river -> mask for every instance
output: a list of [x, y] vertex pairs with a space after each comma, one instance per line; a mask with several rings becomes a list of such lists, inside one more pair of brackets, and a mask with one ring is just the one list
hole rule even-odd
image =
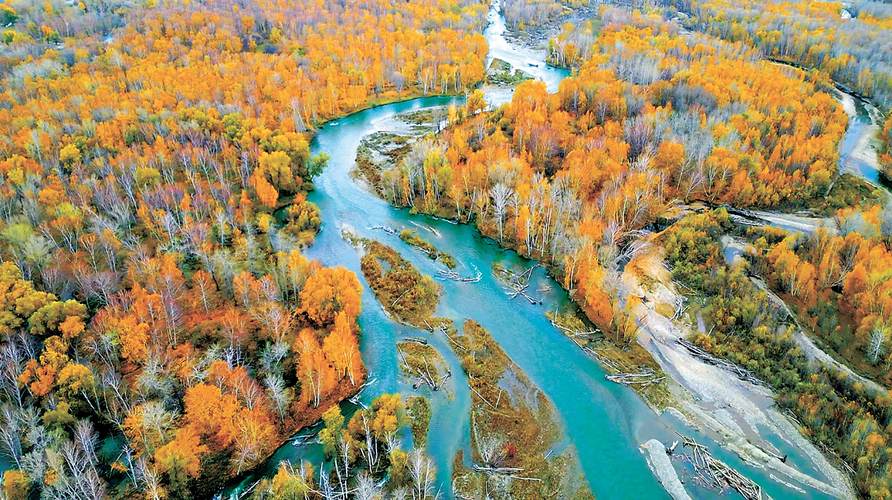
[[[663, 498], [667, 495], [648, 467], [638, 445], [653, 437], [669, 444], [676, 439], [675, 431], [689, 434], [710, 447], [715, 455], [759, 483], [772, 498], [818, 498], [822, 495], [805, 487], [804, 494], [771, 479], [768, 471], [745, 464], [738, 457], [718, 447], [710, 438], [688, 427], [670, 414], [657, 415], [631, 389], [606, 381], [601, 367], [550, 324], [544, 312], [571, 306], [567, 293], [539, 267], [533, 274], [531, 289], [549, 288], [542, 294], [543, 306], [509, 298], [489, 271], [495, 263], [521, 267], [533, 263], [479, 235], [473, 226], [455, 224], [392, 207], [351, 177], [358, 145], [364, 136], [382, 129], [394, 115], [408, 111], [462, 102], [457, 97], [425, 97], [367, 109], [321, 126], [312, 143], [312, 152], [330, 154], [329, 167], [320, 175], [309, 198], [320, 207], [324, 226], [306, 255], [328, 266], [345, 266], [362, 278], [359, 252], [341, 238], [340, 229], [346, 227], [360, 236], [379, 240], [397, 250], [421, 271], [434, 276], [439, 266], [395, 236], [368, 228], [374, 225], [413, 228], [459, 262], [458, 271], [463, 274], [482, 272], [480, 283], [442, 282], [443, 294], [437, 315], [460, 321], [471, 317], [487, 329], [510, 357], [553, 403], [569, 444], [575, 446], [588, 483], [596, 496], [603, 498]], [[441, 495], [449, 499], [453, 456], [458, 449], [469, 449], [469, 390], [460, 365], [443, 338], [390, 321], [368, 286], [364, 286], [361, 326], [361, 350], [371, 383], [359, 396], [366, 404], [379, 394], [395, 392], [411, 394], [411, 386], [401, 381], [395, 343], [401, 336], [428, 337], [445, 358], [453, 375], [446, 388], [432, 395], [432, 417], [427, 449], [436, 464]], [[552, 92], [568, 72], [545, 66], [544, 52], [512, 46], [504, 37], [505, 22], [494, 7], [485, 33], [494, 58], [498, 57], [542, 79]], [[304, 444], [287, 443], [259, 468], [228, 488], [223, 495], [234, 496], [259, 478], [273, 474], [281, 460], [308, 460], [318, 466], [322, 458], [320, 447], [310, 439]], [[821, 478], [820, 474], [812, 470], [809, 458], [785, 443], [776, 444], [780, 452], [790, 454], [790, 462]], [[688, 493], [697, 498], [715, 498], [715, 494], [688, 483]], [[312, 434], [315, 428], [301, 432], [301, 436]], [[673, 461], [680, 472], [685, 466]]]
[[876, 107], [861, 98], [845, 92], [839, 88], [839, 99], [849, 118], [847, 129], [845, 134], [839, 145], [841, 172], [850, 172], [863, 178], [875, 185], [883, 187], [887, 190], [891, 188], [881, 177], [878, 156], [878, 137], [883, 121], [882, 115]]

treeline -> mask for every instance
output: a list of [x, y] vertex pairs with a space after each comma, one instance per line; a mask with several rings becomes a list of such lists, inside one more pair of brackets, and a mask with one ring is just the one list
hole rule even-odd
[[[129, 23], [101, 39], [93, 28], [61, 38], [61, 48], [47, 42], [58, 39], [42, 31], [57, 31], [52, 27], [93, 13], [88, 7], [82, 12], [61, 11], [41, 18], [46, 30], [35, 30], [24, 14], [7, 31], [6, 53], [21, 57], [4, 59], [9, 80], [3, 109], [45, 99], [42, 114], [36, 105], [30, 112], [38, 119], [55, 112], [104, 109], [121, 93], [126, 97], [116, 118], [124, 131], [137, 120], [136, 109], [149, 116], [165, 111], [212, 101], [233, 106], [249, 118], [262, 120], [267, 127], [302, 131], [322, 121], [377, 101], [421, 93], [459, 93], [483, 79], [486, 45], [481, 33], [486, 10], [482, 4], [470, 1], [430, 5], [426, 2], [367, 1], [347, 8], [336, 3], [292, 2], [286, 6], [271, 2], [243, 4], [216, 0], [196, 6], [160, 6], [146, 9], [123, 9]], [[86, 78], [94, 85], [88, 89], [69, 87]], [[7, 141], [11, 143], [16, 134], [7, 132]]]
[[580, 12], [588, 12], [596, 7], [601, 10], [608, 5], [616, 5], [628, 8], [642, 9], [652, 4], [651, 0], [610, 0], [604, 1], [582, 0], [501, 0], [501, 11], [509, 28], [516, 31], [521, 32], [539, 28], [553, 26], [562, 19], [566, 19], [573, 16], [578, 18]]
[[590, 59], [598, 49], [597, 38], [604, 25], [619, 25], [631, 23], [640, 27], [650, 27], [657, 31], [665, 30], [674, 31], [671, 25], [664, 23], [661, 18], [646, 14], [638, 10], [629, 11], [610, 7], [605, 4], [600, 4], [597, 15], [574, 23], [565, 23], [559, 33], [549, 40], [547, 57], [549, 64], [556, 66], [570, 69], [577, 68]]
[[[661, 235], [673, 277], [687, 287], [692, 299], [688, 314], [703, 318], [705, 333], [696, 334], [695, 341], [702, 347], [747, 369], [772, 386], [778, 395], [778, 404], [793, 411], [802, 425], [803, 433], [826, 450], [830, 450], [852, 468], [858, 494], [867, 498], [889, 498], [892, 494], [890, 430], [889, 423], [892, 418], [892, 400], [887, 393], [875, 391], [835, 369], [813, 367], [794, 339], [798, 326], [791, 321], [786, 312], [752, 281], [749, 273], [761, 267], [745, 264], [726, 266], [719, 238], [736, 229], [724, 209], [685, 217]], [[865, 270], [884, 261], [888, 270], [889, 248], [867, 242], [855, 233], [842, 238], [820, 233], [810, 241], [824, 249], [817, 271], [804, 262], [798, 267], [775, 262], [773, 279], [782, 278], [801, 294], [806, 292], [824, 294], [822, 300], [838, 300], [842, 312], [850, 304], [857, 314], [865, 314], [870, 327], [888, 320], [890, 300], [888, 271]], [[755, 248], [764, 250], [768, 241], [783, 238], [783, 231], [768, 230], [756, 239]], [[826, 290], [804, 282], [812, 278], [832, 288], [842, 283], [843, 296], [830, 299]], [[822, 310], [808, 321], [824, 322], [845, 316], [839, 312]], [[869, 282], [881, 284], [885, 291], [875, 296], [874, 290], [866, 291], [862, 281], [867, 275]], [[768, 254], [785, 252], [783, 239], [778, 250], [770, 250]], [[877, 306], [877, 299], [886, 306]]]
[[560, 32], [554, 37], [549, 39], [547, 57], [547, 62], [551, 65], [558, 67], [571, 69], [579, 66], [590, 58], [595, 47], [595, 40], [603, 23], [603, 13], [602, 15], [585, 20], [576, 24], [570, 23], [565, 23]]
[[524, 253], [549, 260], [562, 269], [565, 283], [588, 309], [589, 316], [603, 327], [609, 325], [615, 317], [609, 298], [616, 270], [628, 255], [630, 241], [660, 215], [671, 200], [701, 200], [745, 206], [796, 206], [826, 194], [836, 176], [837, 144], [845, 130], [846, 118], [840, 106], [802, 73], [763, 61], [750, 49], [702, 35], [680, 36], [657, 18], [609, 11], [611, 22], [601, 28], [591, 58], [551, 96], [540, 82], [519, 84], [511, 103], [493, 113], [480, 113], [473, 95], [466, 110], [451, 114], [456, 122], [441, 138], [421, 141], [383, 181], [385, 194], [394, 202], [465, 221], [475, 220], [483, 232]]
[[305, 198], [327, 158], [309, 154], [310, 132], [317, 123], [376, 102], [415, 94], [460, 92], [482, 79], [486, 45], [479, 33], [487, 8], [475, 2], [367, 1], [346, 5], [328, 2], [211, 2], [185, 4], [162, 2], [0, 3], [0, 260], [0, 392], [0, 449], [12, 464], [3, 481], [9, 499], [34, 495], [83, 498], [132, 496], [185, 498], [217, 491], [226, 480], [259, 464], [293, 431], [317, 420], [325, 409], [358, 391], [365, 377], [357, 341], [361, 291], [358, 279], [344, 268], [324, 268], [302, 256], [301, 248], [312, 242], [321, 222], [317, 208]]
[[501, 11], [509, 28], [518, 31], [524, 31], [550, 22], [567, 14], [571, 5], [578, 3], [589, 3], [585, 1], [569, 0], [560, 1], [552, 0], [501, 0]]

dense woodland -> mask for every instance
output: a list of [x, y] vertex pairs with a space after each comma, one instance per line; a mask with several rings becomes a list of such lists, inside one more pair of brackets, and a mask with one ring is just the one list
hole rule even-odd
[[768, 57], [818, 71], [847, 89], [867, 98], [886, 114], [885, 133], [880, 136], [886, 155], [881, 161], [887, 178], [892, 180], [892, 159], [887, 155], [892, 142], [889, 131], [892, 127], [892, 51], [892, 5], [885, 2], [861, 1], [852, 3], [834, 2], [805, 2], [780, 0], [776, 1], [675, 0], [667, 3], [678, 9], [685, 17], [682, 22], [687, 27], [712, 34], [727, 40], [741, 41], [757, 48]]
[[[852, 214], [853, 221], [841, 216], [842, 233], [834, 234], [822, 229], [809, 236], [794, 234], [762, 234], [754, 243], [761, 274], [767, 278], [772, 288], [788, 296], [788, 303], [794, 303], [799, 311], [799, 315], [811, 329], [822, 336], [836, 351], [844, 351], [848, 362], [855, 366], [868, 364], [875, 365], [876, 370], [864, 365], [859, 371], [872, 373], [887, 386], [892, 382], [891, 360], [888, 344], [892, 339], [892, 280], [888, 274], [892, 261], [892, 249], [878, 237], [881, 228], [878, 213]], [[885, 233], [889, 234], [892, 228], [885, 219]]]
[[[889, 335], [890, 280], [888, 269], [889, 249], [881, 243], [867, 241], [856, 233], [841, 238], [819, 232], [810, 242], [813, 257], [816, 247], [824, 250], [818, 265], [789, 266], [797, 256], [788, 252], [789, 237], [783, 231], [760, 229], [749, 234], [756, 248], [765, 249], [780, 240], [768, 253], [767, 260], [780, 259], [771, 279], [783, 279], [782, 287], [816, 308], [807, 310], [804, 304], [798, 322], [755, 283], [753, 274], [761, 272], [759, 264], [726, 265], [719, 240], [722, 235], [736, 230], [726, 211], [719, 210], [685, 218], [664, 232], [666, 260], [673, 270], [673, 277], [696, 293], [688, 314], [701, 316], [708, 331], [697, 334], [695, 340], [703, 347], [751, 371], [779, 392], [778, 404], [795, 412], [807, 436], [851, 467], [859, 495], [871, 498], [889, 498], [892, 493], [890, 430], [888, 424], [892, 415], [892, 402], [887, 391], [879, 392], [831, 370], [813, 368], [794, 338], [798, 330], [815, 328], [824, 335], [834, 337], [846, 334], [830, 325], [813, 323], [831, 321], [852, 321], [868, 335]], [[867, 269], [884, 261], [887, 270]], [[866, 341], [866, 354], [875, 360]], [[832, 289], [839, 287], [842, 282], [842, 296]]]
[[516, 31], [524, 31], [551, 22], [564, 16], [574, 7], [585, 5], [588, 1], [574, 0], [502, 0], [502, 12], [508, 25]]
[[451, 114], [454, 124], [441, 136], [422, 141], [381, 182], [392, 202], [476, 224], [483, 232], [504, 245], [548, 261], [589, 316], [614, 343], [632, 343], [638, 329], [630, 315], [636, 298], [623, 296], [618, 275], [646, 233], [672, 223], [664, 214], [692, 202], [782, 210], [812, 210], [833, 216], [838, 232], [821, 230], [810, 237], [788, 234], [753, 237], [752, 271], [725, 268], [717, 238], [731, 226], [702, 231], [695, 220], [674, 223], [667, 247], [667, 264], [696, 300], [703, 300], [708, 336], [698, 340], [711, 351], [744, 365], [777, 389], [783, 402], [798, 415], [807, 434], [853, 467], [861, 495], [889, 497], [890, 482], [886, 427], [889, 422], [886, 397], [865, 393], [863, 386], [814, 369], [791, 340], [793, 321], [778, 311], [770, 322], [761, 312], [774, 306], [747, 276], [747, 272], [761, 274], [770, 288], [788, 300], [805, 329], [839, 348], [838, 355], [877, 380], [888, 383], [892, 277], [889, 273], [892, 210], [875, 203], [882, 195], [861, 197], [850, 192], [859, 181], [838, 175], [838, 147], [848, 119], [834, 97], [829, 75], [776, 64], [742, 41], [726, 41], [704, 34], [686, 32], [656, 16], [605, 8], [597, 20], [565, 28], [549, 45], [552, 62], [579, 68], [550, 96], [537, 81], [519, 84], [510, 103], [491, 112], [480, 112], [472, 95], [466, 107]]
[[308, 142], [317, 123], [374, 103], [419, 94], [460, 92], [481, 79], [486, 46], [480, 33], [487, 6], [474, 2], [209, 2], [8, 2], [0, 4], [2, 30], [0, 114], [0, 319], [3, 405], [0, 414], [2, 450], [12, 464], [2, 484], [9, 499], [33, 495], [95, 498], [144, 492], [151, 498], [202, 496], [263, 461], [292, 432], [319, 419], [325, 409], [359, 390], [365, 375], [357, 344], [361, 282], [344, 268], [324, 268], [302, 256], [301, 248], [312, 242], [320, 224], [318, 209], [305, 198], [327, 158], [310, 156]]
[[839, 2], [803, 2], [782, 0], [770, 2], [709, 0], [683, 0], [675, 3], [681, 12], [691, 15], [684, 25], [728, 39], [745, 42], [762, 50], [766, 55], [825, 72], [835, 80], [871, 99], [880, 107], [887, 109], [892, 105], [892, 41], [887, 34], [892, 27], [892, 6], [883, 2], [861, 1], [850, 5]]
[[804, 206], [810, 199], [826, 195], [836, 175], [837, 144], [845, 130], [846, 116], [836, 101], [805, 74], [761, 60], [751, 49], [705, 36], [681, 36], [659, 19], [613, 11], [598, 37], [592, 57], [551, 96], [540, 82], [519, 84], [510, 104], [492, 113], [477, 113], [472, 98], [459, 123], [440, 138], [421, 141], [383, 181], [391, 200], [424, 211], [444, 214], [464, 221], [475, 220], [486, 233], [526, 254], [544, 257], [562, 267], [566, 285], [574, 289], [600, 324], [610, 324], [611, 311], [597, 311], [609, 304], [610, 276], [623, 260], [626, 244], [659, 216], [672, 202], [698, 200], [742, 206]]
[[[362, 282], [346, 268], [322, 266], [302, 254], [321, 227], [319, 209], [306, 199], [328, 158], [309, 153], [313, 132], [320, 123], [378, 103], [427, 94], [468, 94], [466, 106], [451, 110], [447, 131], [420, 139], [378, 186], [392, 203], [470, 223], [503, 245], [546, 262], [608, 339], [622, 346], [634, 342], [637, 327], [617, 281], [643, 234], [672, 226], [660, 235], [673, 276], [693, 293], [711, 334], [697, 336], [700, 346], [749, 368], [778, 391], [780, 403], [799, 417], [804, 433], [851, 465], [860, 495], [892, 497], [889, 397], [811, 366], [791, 339], [799, 329], [822, 340], [838, 357], [879, 383], [892, 384], [892, 209], [858, 198], [838, 174], [838, 146], [848, 119], [831, 92], [835, 80], [888, 111], [892, 92], [888, 4], [815, 2], [675, 2], [682, 22], [666, 22], [662, 13], [602, 8], [594, 19], [565, 27], [548, 45], [550, 62], [575, 69], [552, 95], [538, 82], [521, 83], [509, 105], [488, 111], [481, 91], [487, 47], [482, 32], [489, 4], [473, 0], [239, 1], [0, 1], [0, 443], [9, 467], [2, 479], [6, 498], [204, 497], [261, 463], [294, 431], [323, 419], [320, 437], [332, 466], [316, 470], [308, 464], [286, 464], [253, 491], [256, 498], [387, 494], [423, 498], [434, 495], [434, 467], [421, 450], [403, 451], [397, 429], [416, 424], [396, 394], [346, 416], [336, 405], [360, 390], [366, 374], [358, 345]], [[370, 244], [362, 267], [379, 296], [399, 298], [398, 281], [412, 281], [413, 300], [389, 311], [407, 322], [423, 323], [436, 303], [437, 287], [390, 249]], [[669, 221], [666, 211], [692, 203], [817, 211], [834, 216], [837, 228], [804, 235], [768, 230], [739, 230], [721, 210]], [[503, 0], [508, 26], [518, 31], [555, 23], [588, 1]], [[744, 265], [725, 266], [718, 238], [729, 232], [751, 244]], [[880, 162], [892, 170], [892, 117], [883, 124]], [[409, 233], [404, 238], [432, 255], [435, 248]], [[792, 316], [772, 302], [769, 290], [790, 304]], [[765, 56], [802, 66], [802, 70], [772, 63]]]

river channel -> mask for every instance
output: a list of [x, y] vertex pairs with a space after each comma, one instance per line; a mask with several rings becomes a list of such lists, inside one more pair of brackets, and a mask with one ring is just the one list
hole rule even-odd
[[[376, 225], [415, 229], [440, 249], [456, 257], [460, 274], [482, 273], [480, 283], [442, 282], [443, 293], [437, 314], [460, 322], [469, 317], [485, 327], [508, 355], [552, 401], [565, 434], [564, 445], [574, 446], [591, 489], [600, 498], [663, 498], [668, 496], [648, 467], [639, 445], [652, 437], [669, 444], [677, 438], [676, 431], [688, 434], [710, 447], [714, 455], [759, 483], [771, 498], [822, 498], [821, 494], [802, 485], [792, 488], [773, 479], [768, 471], [748, 465], [704, 435], [668, 413], [659, 416], [630, 389], [607, 381], [600, 366], [553, 326], [544, 314], [548, 311], [573, 306], [566, 292], [539, 267], [533, 274], [531, 289], [541, 290], [542, 306], [509, 298], [490, 271], [495, 263], [518, 268], [535, 264], [479, 235], [474, 227], [414, 214], [391, 206], [351, 176], [359, 143], [367, 135], [385, 128], [395, 114], [461, 102], [459, 97], [426, 97], [370, 108], [331, 122], [320, 128], [312, 143], [312, 152], [330, 154], [329, 166], [317, 180], [309, 199], [320, 207], [324, 226], [306, 255], [328, 266], [346, 266], [362, 279], [359, 251], [341, 238], [341, 228], [392, 246], [424, 273], [435, 275], [439, 265], [395, 236], [369, 228]], [[359, 397], [366, 404], [382, 393], [412, 393], [412, 387], [400, 379], [396, 343], [402, 337], [426, 337], [442, 353], [453, 375], [445, 389], [432, 394], [432, 417], [426, 450], [436, 463], [441, 497], [451, 498], [452, 459], [459, 449], [469, 450], [469, 390], [458, 361], [444, 338], [391, 321], [364, 282], [363, 308], [359, 320], [361, 331], [361, 348], [370, 383]], [[546, 66], [543, 52], [515, 46], [504, 38], [505, 26], [496, 3], [489, 15], [490, 23], [485, 33], [493, 57], [500, 58], [546, 82], [552, 92], [568, 72]], [[308, 460], [318, 467], [322, 460], [321, 447], [311, 437], [317, 429], [311, 427], [279, 449], [266, 463], [228, 488], [222, 496], [235, 497], [260, 478], [274, 474], [280, 461]], [[773, 435], [762, 436], [802, 471], [823, 480], [806, 455]], [[715, 498], [715, 494], [688, 483], [685, 487], [693, 498]], [[510, 98], [510, 92], [495, 95], [496, 102]], [[683, 475], [684, 464], [674, 461], [676, 469]]]

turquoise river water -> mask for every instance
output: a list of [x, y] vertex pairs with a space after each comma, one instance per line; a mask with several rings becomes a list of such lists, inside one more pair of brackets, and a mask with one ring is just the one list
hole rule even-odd
[[[520, 267], [533, 263], [479, 235], [475, 228], [395, 209], [351, 177], [357, 147], [364, 136], [379, 130], [397, 113], [462, 102], [460, 97], [426, 97], [376, 107], [336, 120], [319, 129], [312, 144], [313, 153], [329, 153], [331, 160], [309, 198], [321, 208], [324, 227], [306, 254], [328, 266], [345, 266], [360, 275], [360, 253], [340, 237], [341, 227], [392, 246], [424, 273], [435, 275], [439, 266], [395, 236], [368, 228], [377, 225], [416, 229], [428, 240], [457, 259], [461, 274], [483, 273], [480, 283], [442, 282], [443, 294], [437, 314], [460, 322], [469, 317], [490, 331], [505, 351], [553, 403], [566, 436], [563, 444], [575, 446], [590, 489], [600, 498], [663, 498], [667, 495], [649, 469], [638, 445], [653, 437], [669, 443], [676, 439], [675, 431], [691, 435], [711, 448], [714, 455], [758, 482], [772, 498], [821, 498], [814, 490], [797, 491], [772, 480], [766, 471], [752, 467], [719, 447], [708, 437], [688, 428], [671, 415], [657, 415], [629, 388], [606, 381], [599, 365], [550, 324], [544, 312], [570, 306], [568, 294], [539, 268], [534, 272], [531, 289], [548, 289], [541, 293], [542, 306], [510, 299], [489, 272], [494, 263]], [[441, 496], [450, 498], [452, 460], [457, 449], [469, 450], [469, 390], [459, 364], [444, 338], [391, 321], [364, 283], [363, 310], [359, 320], [362, 332], [361, 351], [372, 382], [359, 396], [366, 404], [379, 394], [394, 392], [411, 393], [413, 388], [400, 380], [396, 343], [401, 336], [426, 337], [444, 355], [453, 375], [445, 389], [431, 394], [432, 414], [427, 450], [436, 463]], [[567, 72], [546, 66], [540, 52], [514, 47], [504, 39], [504, 20], [494, 8], [486, 34], [494, 57], [506, 60], [545, 81], [552, 92]], [[307, 460], [317, 466], [322, 460], [321, 448], [311, 437], [318, 428], [302, 430], [300, 437], [280, 448], [263, 466], [228, 487], [223, 495], [234, 497], [262, 477], [274, 474], [280, 461]], [[805, 455], [779, 441], [776, 445], [803, 471], [822, 478]], [[712, 498], [716, 494], [687, 483], [688, 492], [695, 498]], [[676, 463], [676, 469], [683, 474], [685, 465]], [[345, 412], [353, 405], [344, 403]]]

